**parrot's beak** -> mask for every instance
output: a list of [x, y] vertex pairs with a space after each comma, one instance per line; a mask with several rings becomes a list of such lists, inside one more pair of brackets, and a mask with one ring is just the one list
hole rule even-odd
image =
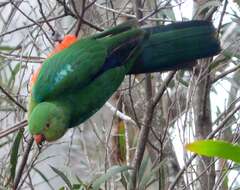
[[34, 135], [34, 139], [36, 143], [36, 144], [40, 145], [45, 139], [43, 135], [41, 134], [36, 134], [38, 135]]

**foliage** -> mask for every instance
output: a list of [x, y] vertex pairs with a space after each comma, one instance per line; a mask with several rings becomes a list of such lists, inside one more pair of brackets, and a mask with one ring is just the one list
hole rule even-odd
[[[106, 171], [107, 172], [99, 176], [94, 179], [89, 183], [85, 183], [78, 177], [76, 177], [77, 181], [77, 183], [71, 183], [71, 180], [61, 171], [54, 167], [50, 166], [54, 171], [65, 183], [67, 187], [71, 190], [81, 189], [84, 190], [97, 190], [102, 189], [101, 186], [102, 186], [112, 179], [114, 179], [114, 182], [120, 182], [126, 190], [128, 189], [130, 184], [131, 184], [131, 180], [130, 175], [132, 168], [128, 166], [113, 166]], [[164, 162], [162, 162], [156, 167], [149, 171], [148, 172], [149, 161], [150, 163], [149, 157], [146, 156], [142, 163], [138, 178], [138, 188], [141, 190], [147, 189], [149, 187], [157, 180], [157, 175], [158, 170], [162, 167]], [[64, 189], [64, 186], [59, 188], [59, 190]]]
[[215, 140], [199, 140], [201, 141], [196, 141], [192, 143], [186, 145], [186, 149], [193, 152], [206, 156], [213, 157], [217, 157], [234, 161], [235, 162], [240, 163], [240, 156], [239, 158], [240, 151], [240, 147], [239, 145], [235, 145], [231, 143], [225, 141]]

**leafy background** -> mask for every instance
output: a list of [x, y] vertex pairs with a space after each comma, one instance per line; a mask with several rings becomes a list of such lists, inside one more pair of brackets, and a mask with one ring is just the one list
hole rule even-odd
[[[185, 150], [184, 145], [197, 139], [215, 138], [224, 140], [232, 143], [238, 143], [239, 139], [239, 58], [240, 20], [239, 1], [170, 0], [166, 1], [151, 0], [145, 1], [134, 1], [98, 0], [94, 1], [32, 0], [2, 0], [0, 4], [0, 140], [0, 189], [77, 189], [98, 189], [101, 185], [101, 189], [125, 189], [130, 187], [134, 174], [132, 167], [137, 167], [139, 171], [136, 176], [136, 186], [141, 189], [239, 189], [239, 166], [233, 162], [220, 159], [195, 156]], [[33, 144], [27, 129], [26, 116], [28, 89], [28, 82], [33, 70], [37, 68], [47, 56], [58, 39], [69, 33], [74, 33], [81, 37], [98, 32], [131, 18], [143, 19], [145, 25], [165, 24], [176, 21], [195, 19], [212, 19], [222, 43], [223, 51], [213, 59], [199, 61], [198, 65], [191, 70], [166, 73], [159, 73], [148, 76], [142, 75], [127, 77], [120, 89], [96, 115], [80, 126], [68, 132], [63, 138], [56, 142], [47, 144], [40, 148]], [[171, 79], [165, 92], [158, 101], [153, 113], [149, 112], [149, 97], [156, 95], [165, 84], [167, 79]], [[140, 163], [134, 164], [134, 151], [139, 148], [137, 142], [148, 142], [145, 148], [145, 154]], [[148, 126], [151, 126], [148, 139], [142, 139], [139, 135], [139, 126], [143, 128], [145, 121], [152, 113], [153, 117]], [[123, 113], [124, 117], [119, 118], [111, 105]], [[153, 94], [149, 94], [149, 86]]]

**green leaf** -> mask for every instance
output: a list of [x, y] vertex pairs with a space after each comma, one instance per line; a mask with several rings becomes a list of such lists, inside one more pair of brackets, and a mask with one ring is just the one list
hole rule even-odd
[[144, 157], [141, 164], [139, 171], [138, 178], [139, 181], [141, 181], [144, 176], [144, 174], [147, 170], [147, 167], [150, 160], [150, 157], [148, 156], [144, 156]]
[[16, 49], [16, 47], [6, 46], [0, 46], [0, 51], [11, 51]]
[[69, 189], [73, 190], [73, 187], [70, 181], [64, 173], [56, 168], [52, 166], [50, 166], [53, 171], [58, 175], [59, 175], [64, 182], [65, 182]]
[[[84, 183], [77, 175], [76, 178], [79, 183], [78, 185], [80, 185], [80, 188], [78, 189], [88, 189], [88, 184]], [[73, 187], [74, 189], [74, 186]]]
[[162, 167], [165, 162], [165, 160], [162, 160], [159, 164], [158, 166], [153, 169], [147, 174], [145, 174], [140, 182], [139, 187], [140, 190], [142, 190], [146, 189], [146, 188], [149, 184], [150, 182], [151, 184], [152, 179], [156, 174], [157, 171]]
[[225, 141], [215, 140], [200, 140], [186, 145], [186, 149], [192, 152], [198, 153], [198, 154], [210, 157], [218, 157], [220, 158], [227, 159], [240, 163], [240, 147], [239, 145], [235, 145]]
[[125, 172], [121, 174], [121, 178], [120, 181], [123, 186], [125, 190], [127, 190], [128, 184], [130, 183], [129, 179], [128, 175], [129, 177], [129, 175], [128, 171], [125, 171]]
[[20, 143], [22, 139], [23, 135], [23, 131], [20, 130], [17, 134], [12, 146], [11, 150], [10, 163], [10, 177], [12, 181], [14, 180], [16, 171], [16, 168], [18, 160], [18, 154]]
[[102, 184], [104, 183], [112, 177], [117, 174], [123, 172], [127, 170], [132, 169], [131, 167], [127, 166], [114, 166], [110, 168], [109, 168], [105, 174], [95, 180], [95, 182], [93, 182], [92, 186], [93, 190], [99, 190], [101, 185]]
[[126, 159], [126, 145], [125, 130], [125, 126], [123, 121], [119, 121], [121, 122], [118, 122], [118, 134], [119, 132], [118, 136], [119, 134], [118, 138], [119, 146], [118, 148], [119, 148], [120, 157], [121, 161], [125, 161]]
[[81, 184], [73, 184], [73, 190], [78, 190], [83, 186]]

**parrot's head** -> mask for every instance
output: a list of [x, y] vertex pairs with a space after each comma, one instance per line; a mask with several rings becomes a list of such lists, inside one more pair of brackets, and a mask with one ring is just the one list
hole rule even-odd
[[64, 135], [68, 128], [69, 122], [69, 120], [64, 111], [61, 107], [54, 104], [55, 103], [44, 102], [39, 104], [38, 104], [33, 110], [30, 116], [29, 121], [29, 128], [30, 132], [34, 137], [36, 144], [40, 144], [44, 141], [54, 141], [58, 139]]

